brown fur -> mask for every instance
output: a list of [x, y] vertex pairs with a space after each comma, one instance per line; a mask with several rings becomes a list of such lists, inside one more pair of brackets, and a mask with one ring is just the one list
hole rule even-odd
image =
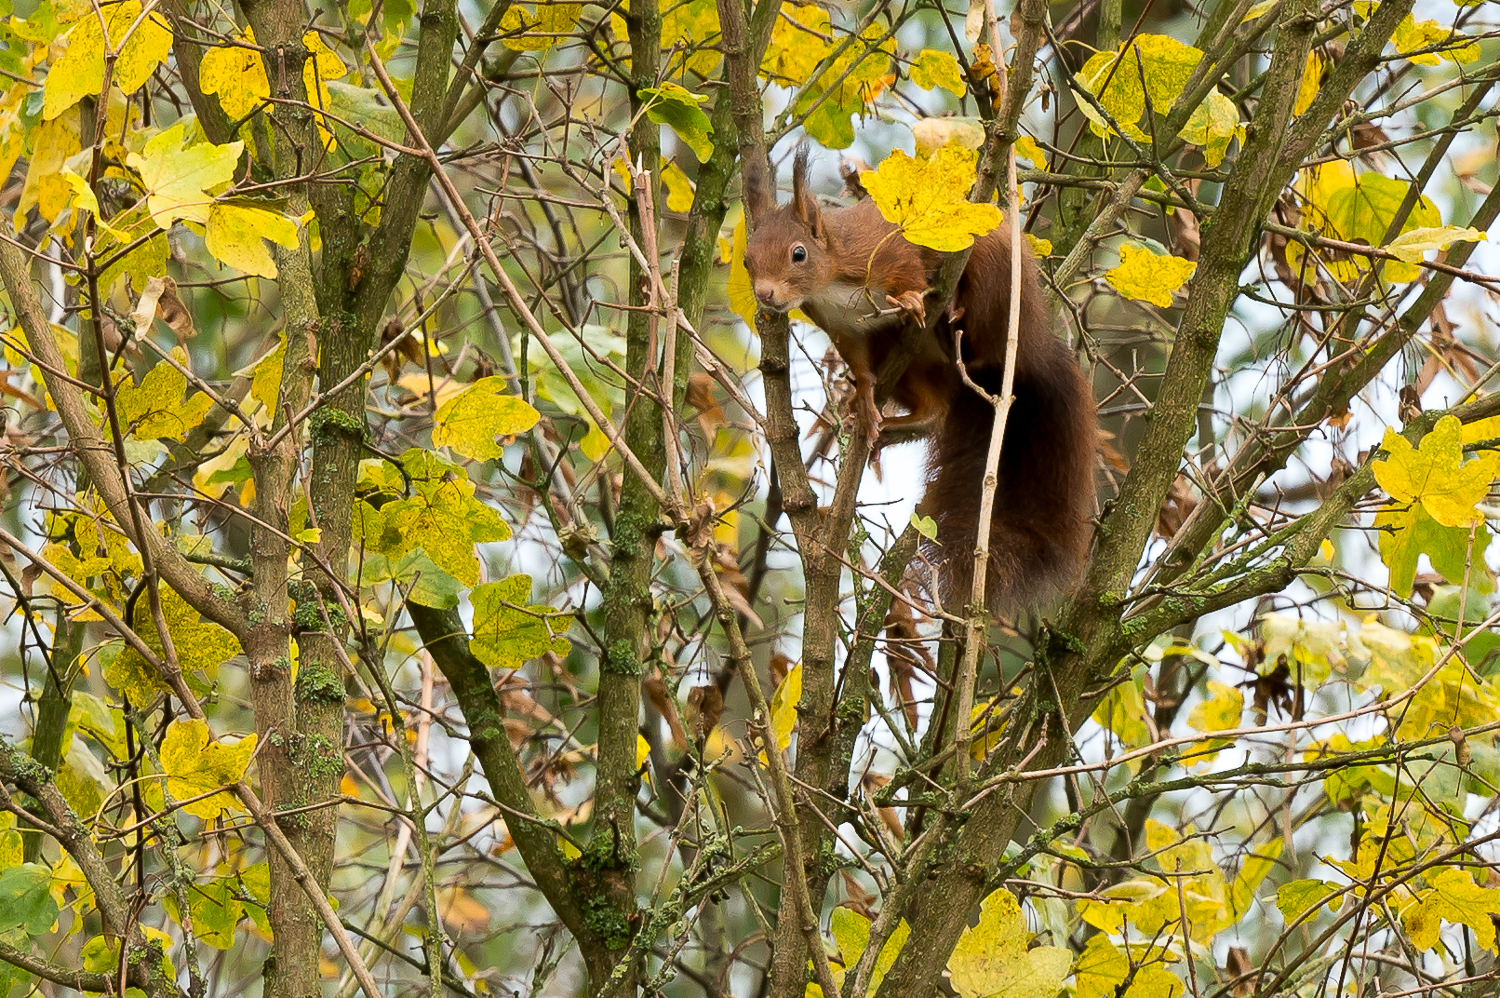
[[[993, 394], [1001, 388], [1009, 316], [1011, 253], [1008, 224], [977, 240], [955, 293], [953, 306], [888, 393], [908, 414], [884, 418], [874, 404], [876, 373], [899, 342], [904, 322], [917, 316], [941, 256], [905, 241], [868, 198], [845, 208], [822, 209], [808, 188], [806, 152], [799, 152], [794, 171], [793, 200], [761, 219], [746, 248], [746, 265], [761, 306], [776, 313], [799, 308], [830, 335], [855, 379], [858, 417], [882, 444], [932, 435], [927, 487], [919, 509], [935, 518], [942, 547], [942, 595], [954, 610], [967, 603], [993, 407], [964, 383], [953, 353], [955, 329], [960, 329], [964, 364], [971, 380]], [[1053, 334], [1030, 250], [1023, 247], [1019, 342], [1012, 407], [1003, 444], [990, 544], [989, 606], [996, 613], [1034, 607], [1074, 580], [1087, 553], [1093, 504], [1097, 433], [1092, 395], [1068, 350]]]

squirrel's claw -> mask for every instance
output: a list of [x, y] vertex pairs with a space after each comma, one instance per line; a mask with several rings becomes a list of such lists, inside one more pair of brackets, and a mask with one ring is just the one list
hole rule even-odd
[[887, 296], [887, 302], [899, 308], [919, 323], [925, 323], [925, 308], [922, 291], [910, 290], [898, 296]]

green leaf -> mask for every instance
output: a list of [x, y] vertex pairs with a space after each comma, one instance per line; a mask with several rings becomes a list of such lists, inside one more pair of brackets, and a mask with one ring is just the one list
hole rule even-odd
[[209, 209], [205, 242], [209, 252], [224, 264], [249, 274], [274, 279], [279, 271], [265, 245], [266, 239], [288, 249], [295, 249], [299, 243], [296, 223], [277, 212], [265, 209], [247, 201], [217, 201]]
[[0, 870], [0, 931], [20, 927], [33, 936], [39, 936], [51, 929], [58, 916], [58, 906], [51, 893], [52, 875], [49, 867], [34, 863], [25, 863]]
[[479, 380], [440, 406], [434, 415], [433, 447], [449, 447], [469, 458], [485, 460], [501, 456], [505, 448], [495, 440], [500, 436], [513, 436], [530, 430], [540, 418], [536, 410], [523, 399], [509, 392], [506, 377], [494, 376]]
[[233, 180], [235, 168], [243, 149], [243, 143], [236, 141], [221, 145], [203, 142], [184, 148], [186, 121], [180, 122], [152, 138], [139, 154], [131, 153], [127, 158], [127, 164], [138, 172], [147, 192], [147, 203], [151, 216], [161, 229], [169, 229], [174, 221], [183, 219], [203, 224], [207, 223], [214, 194]]
[[526, 660], [538, 657], [550, 651], [560, 656], [567, 656], [572, 645], [560, 635], [566, 630], [567, 622], [556, 620], [554, 607], [529, 605], [532, 581], [529, 575], [518, 574], [503, 580], [474, 587], [470, 595], [474, 611], [473, 637], [470, 642], [470, 651], [489, 667], [511, 669], [519, 668]]
[[[193, 933], [197, 940], [220, 950], [230, 949], [235, 944], [235, 929], [244, 912], [244, 905], [233, 896], [240, 886], [235, 878], [212, 878], [205, 882], [191, 884], [187, 888]], [[170, 916], [181, 926], [182, 920], [179, 904], [174, 893], [168, 892], [161, 898]]]
[[1032, 936], [1017, 900], [1010, 891], [1003, 888], [994, 892], [982, 903], [978, 925], [967, 928], [955, 947], [947, 965], [952, 985], [962, 998], [1051, 998], [1060, 990], [1073, 962], [1072, 953], [1065, 948], [1050, 946], [1029, 947]]
[[[213, 739], [207, 722], [199, 719], [175, 720], [169, 725], [160, 754], [165, 773], [167, 792], [178, 802], [232, 784], [243, 777], [257, 741], [256, 734], [249, 734], [232, 745]], [[235, 798], [230, 792], [224, 792], [184, 805], [183, 810], [202, 819], [216, 819], [221, 811], [235, 809]]]
[[1475, 529], [1472, 548], [1469, 528], [1445, 526], [1431, 517], [1421, 504], [1402, 508], [1385, 509], [1376, 515], [1374, 525], [1378, 533], [1381, 559], [1390, 571], [1389, 589], [1405, 597], [1412, 592], [1419, 554], [1427, 554], [1435, 570], [1455, 585], [1462, 585], [1467, 562], [1473, 579], [1482, 592], [1493, 591], [1493, 581], [1481, 556], [1490, 544], [1491, 533], [1483, 523]]
[[1278, 889], [1276, 896], [1276, 903], [1285, 920], [1290, 923], [1301, 917], [1305, 912], [1326, 903], [1330, 911], [1336, 911], [1341, 907], [1343, 899], [1342, 890], [1338, 885], [1315, 879], [1303, 879], [1289, 882]]
[[[404, 144], [407, 140], [406, 126], [398, 111], [388, 103], [381, 100], [381, 92], [331, 79], [327, 84], [330, 97], [330, 112], [346, 121], [357, 124], [371, 133], [392, 143]], [[354, 134], [335, 128], [342, 142], [344, 135]]]
[[860, 180], [886, 220], [898, 226], [906, 239], [913, 243], [943, 252], [953, 252], [969, 247], [977, 236], [983, 235], [998, 227], [1002, 219], [999, 209], [991, 204], [976, 204], [967, 200], [975, 178], [977, 153], [954, 146], [943, 146], [925, 160], [914, 159], [901, 150], [896, 150], [874, 171], [861, 172]]
[[920, 535], [930, 540], [936, 540], [936, 524], [934, 518], [921, 516], [913, 512], [909, 521]]
[[1132, 243], [1126, 243], [1120, 247], [1121, 264], [1105, 273], [1105, 277], [1109, 284], [1125, 297], [1150, 303], [1164, 308], [1172, 306], [1174, 293], [1184, 285], [1195, 272], [1196, 263], [1173, 256], [1156, 254], [1147, 247]]
[[708, 161], [713, 152], [712, 138], [713, 129], [708, 117], [699, 106], [708, 97], [695, 94], [675, 83], [664, 82], [658, 87], [641, 89], [637, 93], [638, 98], [648, 102], [646, 112], [649, 119], [655, 123], [668, 125], [692, 150], [700, 162]]
[[912, 82], [919, 87], [930, 90], [936, 87], [942, 87], [961, 99], [966, 93], [966, 86], [957, 61], [952, 53], [940, 50], [923, 49], [911, 67], [910, 74]]

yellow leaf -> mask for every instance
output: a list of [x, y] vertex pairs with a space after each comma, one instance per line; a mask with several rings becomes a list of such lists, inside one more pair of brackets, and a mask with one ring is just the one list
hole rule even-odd
[[1014, 146], [1017, 159], [1027, 159], [1035, 168], [1043, 170], [1047, 169], [1047, 161], [1045, 152], [1039, 145], [1034, 138], [1028, 135], [1024, 135], [1015, 140]]
[[1030, 233], [1023, 234], [1035, 255], [1039, 258], [1043, 258], [1049, 256], [1053, 251], [1053, 245], [1050, 240], [1037, 237]]
[[612, 445], [607, 435], [590, 421], [588, 433], [579, 441], [579, 450], [591, 461], [597, 463], [610, 451]]
[[[213, 739], [206, 720], [174, 720], [169, 727], [161, 751], [161, 758], [166, 777], [166, 790], [178, 802], [236, 782], [243, 776], [256, 744], [256, 735], [250, 734], [232, 745]], [[205, 819], [217, 818], [222, 810], [235, 808], [234, 797], [229, 793], [219, 793], [183, 806], [192, 815]]]
[[249, 274], [274, 279], [279, 271], [265, 245], [267, 239], [289, 250], [298, 246], [297, 224], [278, 213], [243, 202], [215, 202], [209, 210], [205, 243], [209, 252], [224, 264]]
[[1384, 247], [1406, 262], [1417, 263], [1427, 251], [1446, 249], [1455, 242], [1476, 242], [1487, 241], [1487, 233], [1474, 228], [1447, 225], [1438, 227], [1421, 227], [1404, 232]]
[[662, 169], [661, 176], [668, 193], [665, 206], [671, 211], [685, 213], [693, 207], [694, 189], [691, 181], [675, 161], [668, 161]]
[[1191, 727], [1202, 732], [1212, 732], [1232, 729], [1239, 726], [1244, 702], [1243, 694], [1238, 688], [1209, 679], [1208, 684], [1209, 696], [1192, 709], [1188, 722]]
[[1017, 900], [1010, 891], [1003, 888], [991, 894], [982, 904], [979, 924], [966, 929], [955, 947], [947, 965], [952, 985], [962, 998], [1052, 998], [1060, 989], [1073, 963], [1072, 952], [1062, 947], [1029, 945], [1034, 934], [1030, 932]]
[[509, 392], [506, 379], [501, 376], [492, 376], [476, 382], [440, 406], [435, 413], [432, 443], [434, 447], [450, 447], [462, 455], [478, 460], [486, 460], [501, 456], [505, 448], [495, 438], [502, 436], [512, 436], [529, 430], [540, 420], [537, 411], [523, 399]]
[[1002, 217], [998, 208], [991, 204], [975, 204], [966, 200], [976, 174], [977, 153], [954, 146], [944, 146], [925, 161], [912, 158], [900, 150], [896, 150], [874, 171], [864, 171], [859, 178], [886, 220], [896, 225], [910, 242], [944, 252], [958, 251], [969, 247], [977, 236], [988, 233], [999, 225]]
[[790, 745], [791, 737], [797, 721], [797, 705], [802, 693], [802, 667], [800, 663], [791, 668], [776, 689], [770, 704], [771, 716], [770, 721], [772, 734], [778, 751], [786, 751]]
[[744, 261], [747, 238], [744, 218], [734, 228], [727, 288], [730, 307], [746, 324], [753, 331], [755, 327], [755, 317], [759, 306]]
[[49, 224], [65, 209], [72, 191], [62, 178], [65, 163], [81, 150], [75, 115], [42, 122], [32, 135], [30, 160], [21, 196], [12, 222], [18, 226], [24, 225], [26, 213], [35, 205]]
[[169, 129], [153, 137], [139, 154], [131, 153], [126, 163], [138, 172], [146, 189], [149, 212], [160, 228], [169, 229], [175, 220], [182, 219], [207, 224], [213, 195], [232, 181], [243, 143], [236, 141], [223, 145], [204, 142], [184, 148], [186, 121], [180, 121]]
[[1402, 912], [1402, 919], [1413, 944], [1419, 951], [1430, 950], [1439, 943], [1440, 920], [1464, 925], [1474, 932], [1475, 940], [1482, 949], [1495, 949], [1496, 934], [1491, 915], [1500, 915], [1500, 889], [1481, 888], [1474, 881], [1472, 874], [1460, 868], [1443, 867], [1430, 880], [1431, 888], [1420, 894], [1416, 902]]
[[1323, 69], [1323, 61], [1316, 51], [1310, 51], [1307, 57], [1303, 75], [1293, 109], [1294, 115], [1301, 115], [1310, 107], [1320, 88]]
[[910, 73], [911, 79], [916, 86], [929, 90], [940, 87], [961, 98], [966, 94], [966, 87], [957, 60], [952, 53], [940, 50], [924, 49], [913, 63]]
[[[227, 115], [236, 120], [247, 117], [270, 96], [269, 83], [259, 53], [252, 49], [238, 46], [227, 45], [212, 48], [204, 53], [200, 66], [200, 85], [205, 93], [217, 94], [220, 104]], [[247, 29], [245, 41], [254, 44], [254, 32]]]
[[50, 68], [45, 84], [42, 117], [48, 120], [55, 118], [85, 96], [101, 94], [107, 42], [117, 53], [111, 83], [126, 94], [134, 94], [169, 56], [173, 36], [165, 18], [154, 12], [136, 25], [143, 8], [139, 0], [124, 0], [101, 6], [102, 17], [90, 15], [80, 18], [67, 33], [68, 47]]
[[1490, 452], [1473, 461], [1463, 462], [1461, 439], [1462, 425], [1456, 417], [1445, 415], [1415, 449], [1401, 436], [1388, 426], [1381, 446], [1390, 456], [1372, 464], [1377, 483], [1398, 502], [1409, 503], [1420, 502], [1434, 520], [1448, 527], [1465, 527], [1481, 521], [1483, 516], [1476, 507], [1484, 498], [1495, 475], [1500, 456]]
[[1138, 244], [1126, 243], [1120, 249], [1121, 265], [1105, 273], [1107, 282], [1125, 297], [1150, 303], [1162, 307], [1171, 307], [1173, 293], [1184, 285], [1194, 272], [1196, 264], [1174, 256], [1159, 256], [1148, 248]]

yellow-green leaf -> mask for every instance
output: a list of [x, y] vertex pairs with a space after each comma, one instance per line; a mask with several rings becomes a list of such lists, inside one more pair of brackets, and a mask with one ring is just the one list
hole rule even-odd
[[961, 98], [966, 94], [966, 88], [961, 71], [956, 59], [952, 53], [941, 50], [923, 49], [911, 67], [910, 75], [912, 82], [921, 88], [930, 90], [936, 87], [940, 87]]
[[[206, 720], [174, 720], [169, 727], [161, 749], [161, 760], [165, 772], [167, 790], [174, 800], [181, 801], [236, 782], [243, 776], [256, 744], [256, 735], [250, 734], [231, 745], [213, 739]], [[221, 810], [235, 809], [234, 796], [226, 791], [185, 805], [184, 810], [197, 817], [211, 819], [218, 817]]]
[[[218, 624], [202, 620], [197, 611], [172, 589], [163, 585], [160, 589], [161, 608], [181, 667], [189, 676], [189, 685], [197, 684], [191, 674], [201, 672], [212, 681], [220, 664], [239, 652], [240, 648], [232, 634]], [[132, 647], [126, 646], [105, 669], [105, 679], [114, 688], [128, 694], [134, 703], [144, 704], [158, 692], [167, 692], [168, 688], [140, 654]], [[147, 596], [142, 595], [136, 602], [131, 624], [148, 647], [161, 654], [162, 648]]]
[[265, 245], [265, 239], [291, 250], [299, 244], [296, 222], [276, 212], [244, 202], [220, 201], [213, 204], [209, 210], [205, 243], [209, 252], [224, 264], [249, 274], [274, 279], [279, 271]]
[[1238, 728], [1243, 709], [1244, 699], [1242, 691], [1235, 687], [1209, 679], [1208, 685], [1209, 696], [1193, 708], [1188, 721], [1190, 726], [1201, 732], [1214, 732]]
[[540, 3], [534, 13], [519, 6], [511, 6], [502, 17], [500, 27], [502, 44], [515, 51], [535, 51], [550, 48], [565, 40], [555, 36], [576, 31], [582, 8], [581, 3]]
[[1476, 506], [1486, 495], [1500, 463], [1500, 456], [1488, 451], [1476, 460], [1463, 462], [1461, 438], [1462, 425], [1456, 417], [1445, 415], [1415, 449], [1400, 435], [1388, 427], [1381, 445], [1390, 457], [1372, 464], [1377, 483], [1398, 502], [1409, 503], [1420, 502], [1436, 522], [1451, 527], [1466, 527], [1483, 519]]
[[1244, 130], [1239, 121], [1238, 109], [1230, 98], [1216, 91], [1211, 91], [1190, 117], [1180, 133], [1184, 140], [1201, 148], [1208, 166], [1215, 167], [1222, 161], [1231, 141], [1237, 137], [1243, 138]]
[[[137, 387], [126, 380], [117, 389], [116, 408], [122, 430], [140, 440], [169, 438], [180, 439], [189, 430], [200, 423], [213, 404], [207, 395], [196, 391], [185, 405], [182, 398], [187, 387], [186, 377], [175, 367], [165, 362], [158, 362]], [[185, 367], [188, 360], [187, 351], [177, 346], [170, 355]]]
[[1197, 264], [1178, 257], [1158, 255], [1148, 248], [1138, 244], [1126, 243], [1120, 247], [1121, 264], [1105, 273], [1106, 281], [1122, 295], [1131, 299], [1149, 302], [1160, 307], [1171, 307], [1173, 299], [1173, 293], [1183, 286], [1194, 273]]
[[1313, 908], [1326, 903], [1331, 911], [1337, 911], [1342, 903], [1342, 892], [1336, 884], [1314, 879], [1300, 879], [1282, 885], [1276, 893], [1276, 903], [1286, 922], [1291, 923]]
[[1430, 880], [1430, 889], [1419, 894], [1416, 903], [1402, 910], [1402, 919], [1413, 945], [1420, 951], [1430, 950], [1438, 944], [1441, 921], [1464, 925], [1473, 931], [1476, 943], [1483, 949], [1494, 949], [1496, 934], [1491, 915], [1500, 915], [1500, 889], [1483, 888], [1476, 884], [1471, 873], [1461, 868], [1443, 867]]
[[1478, 242], [1487, 240], [1486, 233], [1475, 228], [1446, 225], [1438, 227], [1425, 227], [1408, 230], [1387, 244], [1385, 248], [1405, 261], [1413, 263], [1420, 261], [1426, 251], [1446, 249], [1455, 242]]
[[1032, 937], [1015, 896], [1002, 887], [982, 902], [980, 919], [977, 925], [966, 929], [955, 947], [947, 965], [952, 985], [963, 998], [1052, 998], [1060, 989], [1073, 963], [1072, 952], [1065, 948], [1052, 946], [1029, 946]]
[[207, 222], [213, 195], [232, 181], [243, 143], [236, 141], [221, 146], [206, 142], [184, 148], [185, 121], [180, 122], [149, 140], [140, 154], [131, 153], [126, 162], [139, 173], [147, 192], [148, 209], [159, 227], [167, 230], [176, 219], [187, 219], [202, 224]]
[[532, 583], [530, 575], [518, 574], [502, 580], [473, 587], [470, 597], [474, 610], [473, 636], [469, 644], [472, 654], [492, 668], [518, 669], [526, 660], [538, 657], [550, 651], [566, 657], [572, 645], [560, 635], [567, 629], [566, 620], [559, 621], [553, 607], [529, 605]]
[[495, 438], [502, 436], [513, 436], [530, 430], [540, 418], [536, 410], [523, 399], [509, 392], [506, 379], [500, 375], [479, 380], [440, 406], [435, 413], [432, 441], [434, 447], [448, 447], [469, 458], [484, 460], [499, 457], [505, 448]]
[[153, 12], [138, 25], [134, 25], [143, 10], [139, 0], [124, 0], [101, 6], [102, 17], [90, 15], [80, 18], [68, 32], [68, 47], [50, 68], [45, 85], [42, 114], [44, 119], [53, 119], [86, 96], [100, 94], [103, 84], [107, 41], [118, 52], [110, 82], [126, 94], [134, 94], [169, 56], [173, 35], [163, 15]]
[[976, 175], [977, 153], [954, 146], [943, 146], [925, 160], [914, 159], [901, 150], [896, 150], [874, 170], [861, 173], [860, 179], [886, 220], [896, 225], [910, 242], [944, 252], [952, 252], [968, 248], [976, 237], [990, 232], [1000, 224], [1003, 215], [993, 204], [973, 204], [966, 199]]

